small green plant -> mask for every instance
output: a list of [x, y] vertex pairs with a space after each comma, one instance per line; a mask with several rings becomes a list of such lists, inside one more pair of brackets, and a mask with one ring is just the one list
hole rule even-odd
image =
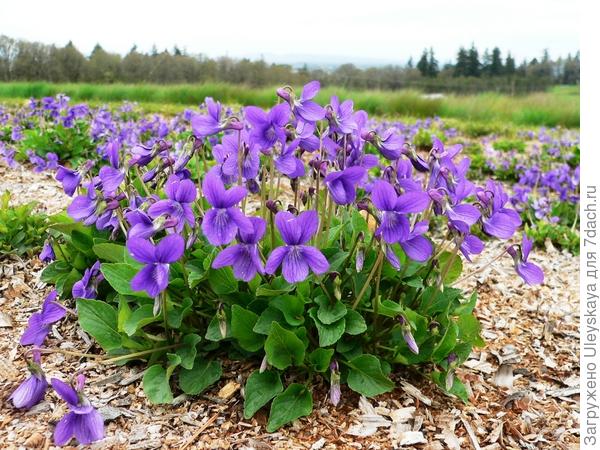
[[95, 147], [91, 140], [89, 133], [89, 124], [81, 120], [75, 122], [72, 127], [66, 127], [60, 124], [47, 127], [36, 127], [32, 129], [28, 129], [23, 132], [24, 138], [19, 143], [18, 149], [20, 156], [24, 161], [27, 157], [26, 152], [31, 149], [35, 149], [35, 153], [39, 156], [44, 156], [51, 152], [56, 154], [60, 161], [69, 161], [75, 165], [94, 154]]
[[16, 206], [8, 204], [11, 197], [10, 192], [5, 191], [0, 198], [0, 257], [10, 254], [15, 254], [19, 256], [26, 254], [30, 255], [38, 251], [43, 243], [48, 220], [45, 214], [35, 212], [36, 203], [32, 203]]
[[534, 242], [536, 246], [544, 247], [546, 240], [549, 239], [552, 243], [552, 244], [560, 249], [565, 249], [574, 255], [579, 255], [580, 237], [577, 231], [568, 226], [540, 221], [533, 226], [526, 229], [526, 233]]
[[520, 153], [524, 153], [526, 145], [524, 141], [518, 140], [503, 139], [499, 139], [493, 143], [494, 150], [507, 151], [512, 151], [514, 150]]
[[420, 128], [413, 138], [413, 143], [417, 149], [421, 150], [426, 149], [430, 149], [432, 145], [432, 133], [426, 129]]

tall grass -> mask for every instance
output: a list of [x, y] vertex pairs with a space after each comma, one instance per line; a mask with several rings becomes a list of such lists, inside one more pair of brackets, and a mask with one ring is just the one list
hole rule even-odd
[[[517, 125], [579, 127], [579, 87], [561, 87], [553, 88], [547, 92], [516, 96], [491, 93], [464, 96], [450, 95], [439, 98], [427, 98], [417, 91], [406, 90], [394, 91], [357, 91], [334, 87], [327, 87], [320, 92], [317, 101], [327, 103], [331, 95], [337, 95], [342, 99], [352, 98], [356, 109], [363, 109], [374, 115], [427, 117], [437, 115], [447, 118], [481, 121], [497, 120], [510, 122]], [[41, 97], [65, 93], [75, 100], [84, 101], [116, 102], [125, 100], [163, 104], [196, 105], [209, 96], [224, 103], [244, 105], [251, 104], [269, 108], [274, 101], [274, 88], [258, 88], [220, 83], [212, 83], [188, 85], [114, 84], [107, 85], [89, 84], [54, 84], [42, 82], [16, 82], [12, 83], [0, 83], [0, 98], [18, 98]]]

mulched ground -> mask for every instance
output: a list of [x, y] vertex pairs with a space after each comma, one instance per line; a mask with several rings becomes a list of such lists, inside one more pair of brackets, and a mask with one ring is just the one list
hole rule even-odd
[[[368, 401], [345, 389], [341, 406], [336, 409], [326, 402], [326, 384], [315, 388], [315, 412], [276, 433], [265, 432], [266, 414], [260, 412], [250, 422], [242, 418], [244, 380], [255, 367], [250, 363], [224, 362], [224, 379], [199, 398], [177, 397], [173, 406], [151, 406], [141, 390], [141, 366], [90, 368], [87, 372], [89, 397], [105, 417], [107, 438], [91, 447], [100, 449], [211, 448], [385, 449], [397, 447], [427, 449], [570, 449], [578, 447], [579, 377], [579, 259], [548, 246], [546, 251], [537, 250], [532, 258], [545, 269], [546, 283], [541, 288], [526, 287], [513, 273], [510, 259], [506, 257], [463, 282], [462, 287], [477, 288], [480, 294], [476, 312], [483, 325], [483, 335], [487, 344], [484, 350], [474, 353], [458, 375], [472, 393], [469, 405], [445, 395], [416, 373], [399, 370], [393, 375], [399, 387], [393, 392]], [[65, 412], [64, 403], [49, 391], [44, 402], [27, 412], [15, 410], [7, 399], [26, 371], [17, 343], [30, 315], [38, 309], [49, 288], [38, 280], [44, 265], [37, 259], [8, 258], [0, 262], [0, 448], [52, 448], [52, 428]], [[11, 189], [14, 202], [40, 201], [49, 214], [60, 211], [69, 201], [49, 175], [34, 173], [26, 169], [14, 171], [0, 165], [0, 191]], [[84, 352], [100, 351], [77, 326], [75, 317], [67, 317], [50, 335], [47, 347]], [[94, 363], [54, 353], [43, 358], [47, 376], [63, 378]], [[494, 242], [489, 250], [466, 271], [485, 266], [502, 248]]]

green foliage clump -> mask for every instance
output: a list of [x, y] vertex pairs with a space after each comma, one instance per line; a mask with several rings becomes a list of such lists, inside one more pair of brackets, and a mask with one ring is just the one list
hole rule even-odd
[[502, 139], [494, 141], [493, 146], [495, 150], [506, 151], [516, 151], [519, 153], [524, 153], [526, 146], [525, 142], [518, 140]]
[[432, 145], [432, 133], [428, 130], [423, 128], [419, 128], [417, 132], [413, 138], [413, 144], [417, 149], [422, 150], [426, 149], [427, 150], [431, 149]]
[[535, 245], [543, 248], [545, 244], [546, 240], [550, 240], [555, 247], [568, 250], [572, 255], [579, 255], [580, 251], [580, 237], [578, 232], [570, 227], [565, 225], [551, 223], [543, 221], [539, 221], [534, 224], [536, 225], [526, 228], [527, 235], [533, 240]]
[[[187, 257], [171, 265], [169, 287], [159, 298], [160, 306], [157, 313], [155, 299], [131, 288], [131, 281], [142, 266], [130, 256], [123, 241], [110, 241], [108, 233], [60, 218], [49, 228], [58, 258], [43, 271], [42, 280], [54, 284], [61, 297], [69, 297], [74, 283], [82, 277], [86, 268], [99, 261], [104, 280], [99, 283], [97, 300], [76, 299], [80, 325], [110, 355], [114, 355], [119, 361], [148, 360], [143, 382], [144, 392], [153, 403], [170, 403], [176, 390], [191, 395], [200, 394], [221, 378], [220, 356], [227, 355], [233, 359], [250, 359], [267, 367], [265, 371], [255, 370], [245, 384], [244, 418], [250, 418], [260, 409], [271, 404], [267, 430], [271, 432], [312, 411], [311, 380], [320, 379], [333, 383], [338, 376], [354, 392], [371, 397], [392, 390], [395, 385], [391, 375], [392, 366], [426, 366], [439, 387], [467, 402], [468, 393], [460, 380], [454, 376], [454, 369], [467, 359], [473, 347], [483, 345], [479, 323], [473, 312], [477, 298], [451, 286], [460, 276], [462, 268], [461, 258], [444, 251], [434, 260], [421, 263], [409, 260], [398, 245], [392, 246], [404, 269], [398, 271], [388, 263], [378, 243], [359, 240], [359, 235], [368, 235], [368, 224], [358, 211], [346, 210], [332, 221], [331, 227], [324, 233], [322, 250], [337, 275], [290, 284], [280, 276], [257, 276], [250, 282], [237, 281], [230, 267], [214, 270], [211, 263], [219, 251], [202, 240], [189, 249]], [[358, 251], [364, 256], [364, 268], [356, 270]], [[273, 243], [264, 242], [265, 253], [280, 242], [278, 237]], [[407, 334], [414, 340], [418, 353], [409, 348]]]
[[89, 125], [87, 121], [79, 120], [74, 123], [72, 127], [66, 127], [61, 124], [55, 124], [51, 126], [37, 127], [23, 131], [24, 137], [17, 147], [21, 158], [26, 159], [26, 151], [33, 149], [38, 156], [44, 156], [48, 153], [52, 152], [56, 154], [60, 161], [69, 161], [74, 165], [76, 165], [93, 154], [95, 148], [89, 135]]
[[11, 195], [7, 190], [0, 198], [0, 257], [12, 254], [20, 256], [27, 254], [31, 255], [40, 249], [43, 243], [48, 220], [45, 214], [35, 212], [36, 204], [32, 203], [21, 205], [9, 205]]

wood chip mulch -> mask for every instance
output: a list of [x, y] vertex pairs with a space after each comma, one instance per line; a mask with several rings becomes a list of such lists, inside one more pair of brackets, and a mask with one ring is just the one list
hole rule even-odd
[[[531, 259], [545, 268], [546, 282], [542, 287], [527, 287], [514, 275], [510, 258], [506, 257], [461, 283], [461, 287], [479, 290], [479, 300], [476, 312], [482, 324], [486, 348], [476, 350], [458, 374], [471, 393], [471, 402], [467, 405], [442, 393], [431, 383], [416, 373], [400, 369], [393, 375], [398, 386], [393, 392], [368, 401], [344, 388], [342, 403], [336, 410], [326, 402], [327, 386], [323, 383], [314, 389], [315, 407], [312, 416], [301, 419], [275, 433], [265, 432], [266, 411], [247, 421], [243, 419], [243, 383], [256, 364], [225, 361], [222, 380], [200, 397], [178, 396], [173, 406], [153, 406], [146, 400], [141, 387], [142, 367], [132, 365], [87, 369], [87, 394], [105, 417], [107, 439], [90, 446], [97, 449], [152, 449], [156, 448], [247, 449], [367, 449], [412, 448], [433, 450], [450, 449], [578, 449], [579, 375], [579, 259], [550, 245], [544, 251], [536, 250]], [[8, 397], [27, 372], [17, 343], [30, 315], [37, 310], [49, 288], [38, 280], [44, 265], [37, 259], [4, 258], [0, 263], [0, 448], [53, 448], [52, 435], [54, 425], [66, 411], [64, 404], [49, 390], [44, 401], [28, 412], [13, 409]], [[51, 213], [61, 211], [69, 201], [52, 177], [22, 169], [14, 172], [0, 165], [0, 193], [8, 188], [19, 203], [37, 199]], [[96, 353], [100, 351], [78, 327], [75, 318], [70, 316], [50, 333], [46, 347]], [[56, 353], [42, 357], [47, 377], [66, 378], [78, 370], [91, 366], [92, 362]], [[501, 249], [500, 243], [492, 242], [484, 255], [467, 268], [465, 272], [485, 266]]]

